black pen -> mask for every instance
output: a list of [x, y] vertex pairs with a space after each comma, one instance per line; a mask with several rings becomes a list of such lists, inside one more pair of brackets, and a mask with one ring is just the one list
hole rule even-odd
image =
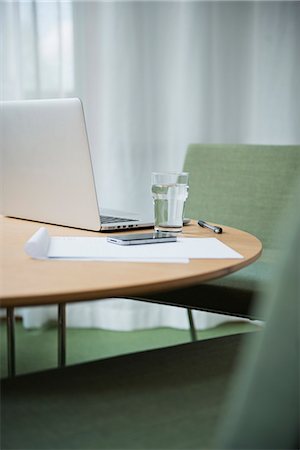
[[198, 225], [204, 228], [207, 228], [213, 231], [218, 234], [221, 234], [223, 230], [222, 229], [221, 227], [210, 225], [204, 221], [200, 220], [198, 220]]

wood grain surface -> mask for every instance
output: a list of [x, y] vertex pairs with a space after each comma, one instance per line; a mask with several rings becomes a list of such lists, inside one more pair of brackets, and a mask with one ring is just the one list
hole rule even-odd
[[[188, 264], [172, 263], [146, 263], [124, 262], [82, 261], [36, 260], [31, 258], [24, 252], [24, 244], [43, 224], [23, 220], [0, 217], [1, 255], [1, 276], [0, 299], [1, 307], [16, 306], [27, 306], [53, 304], [116, 297], [144, 296], [151, 293], [166, 291], [183, 287], [192, 286], [201, 282], [220, 277], [240, 269], [255, 261], [260, 255], [262, 251], [262, 244], [257, 238], [246, 232], [222, 225], [224, 234], [217, 235], [208, 230], [201, 228], [194, 222], [184, 227], [183, 236], [192, 237], [216, 237], [221, 241], [243, 255], [245, 259], [191, 259]], [[104, 237], [110, 233], [98, 233], [51, 225], [45, 225], [51, 236], [83, 236]]]

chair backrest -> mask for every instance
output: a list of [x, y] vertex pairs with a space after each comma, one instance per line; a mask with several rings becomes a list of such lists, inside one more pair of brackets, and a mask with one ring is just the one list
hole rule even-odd
[[[290, 224], [288, 235], [281, 227], [281, 233], [277, 232], [286, 242], [284, 256], [279, 266], [273, 282], [266, 293], [258, 295], [257, 308], [268, 308], [268, 313], [265, 328], [257, 341], [251, 341], [247, 342], [241, 354], [240, 368], [234, 378], [225, 417], [220, 432], [216, 448], [231, 449], [299, 449], [300, 419], [299, 415], [300, 399], [299, 395], [300, 385], [299, 363], [300, 357], [300, 338], [299, 329], [300, 307], [300, 184], [299, 182], [291, 212], [286, 214]], [[260, 301], [262, 295], [267, 296], [269, 301]]]
[[265, 247], [278, 247], [272, 238], [274, 224], [277, 220], [283, 207], [287, 204], [292, 195], [295, 181], [300, 172], [300, 146], [233, 145], [197, 144], [191, 144], [188, 148], [184, 165], [184, 170], [190, 173], [190, 189], [185, 211], [186, 216], [195, 219], [200, 219], [235, 227], [249, 232], [261, 239]]

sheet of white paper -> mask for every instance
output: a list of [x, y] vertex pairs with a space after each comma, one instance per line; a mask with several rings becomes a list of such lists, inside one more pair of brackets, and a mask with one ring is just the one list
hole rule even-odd
[[186, 263], [190, 260], [187, 256], [179, 254], [173, 251], [169, 251], [163, 247], [168, 246], [173, 243], [136, 245], [123, 246], [109, 243], [106, 238], [88, 238], [74, 237], [70, 238], [58, 237], [52, 237], [47, 256], [50, 258], [62, 258], [81, 259], [86, 258], [91, 259], [115, 261], [154, 262], [173, 262]]
[[[103, 237], [51, 237], [49, 245], [47, 250], [45, 240], [50, 239], [47, 231], [42, 233], [40, 230], [32, 238], [35, 242], [35, 251], [38, 241], [45, 252], [44, 257], [60, 259], [80, 259], [97, 260], [120, 261], [157, 262], [188, 262], [189, 259], [207, 258], [220, 259], [226, 258], [231, 259], [240, 259], [244, 257], [220, 241], [216, 238], [186, 238], [182, 237], [178, 238], [177, 242], [152, 244], [123, 246], [110, 243]], [[42, 250], [31, 253], [25, 245], [25, 250], [31, 257], [43, 257]]]
[[48, 257], [48, 251], [51, 240], [51, 238], [48, 233], [47, 229], [45, 227], [41, 227], [25, 244], [25, 251], [26, 253], [34, 258], [39, 259], [43, 259]]

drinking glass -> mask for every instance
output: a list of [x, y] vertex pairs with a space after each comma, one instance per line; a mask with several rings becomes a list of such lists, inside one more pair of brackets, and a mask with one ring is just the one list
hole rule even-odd
[[185, 202], [188, 196], [188, 172], [154, 172], [152, 175], [152, 194], [154, 206], [154, 225], [155, 231], [166, 232], [182, 232], [184, 211]]

